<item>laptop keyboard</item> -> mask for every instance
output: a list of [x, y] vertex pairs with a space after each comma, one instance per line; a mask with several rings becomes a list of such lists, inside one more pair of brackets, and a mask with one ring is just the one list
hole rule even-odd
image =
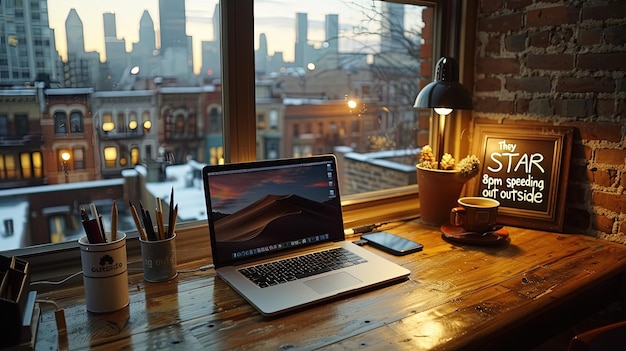
[[260, 287], [263, 288], [287, 282], [312, 276], [318, 274], [335, 270], [367, 262], [368, 261], [344, 248], [334, 248], [324, 251], [311, 253], [263, 264], [240, 269], [239, 272], [245, 276]]

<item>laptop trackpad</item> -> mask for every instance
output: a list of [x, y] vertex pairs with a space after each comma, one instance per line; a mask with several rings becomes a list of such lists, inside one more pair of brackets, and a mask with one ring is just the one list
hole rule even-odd
[[339, 273], [309, 280], [303, 283], [308, 286], [320, 294], [324, 294], [335, 290], [339, 290], [347, 287], [355, 285], [362, 281], [345, 272], [339, 272]]

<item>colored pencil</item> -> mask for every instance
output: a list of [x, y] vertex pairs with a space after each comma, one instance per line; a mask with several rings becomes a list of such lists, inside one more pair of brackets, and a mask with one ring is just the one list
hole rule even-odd
[[117, 240], [117, 234], [118, 228], [117, 230], [118, 220], [118, 210], [115, 199], [114, 201], [113, 199], [113, 203], [111, 215], [111, 223], [110, 227], [111, 235], [110, 241], [114, 241]]
[[172, 237], [174, 230], [175, 219], [174, 218], [174, 189], [172, 186], [171, 192], [169, 206], [168, 227], [167, 234], [167, 238], [168, 238]]
[[156, 199], [157, 208], [156, 206], [155, 214], [157, 223], [157, 239], [160, 240], [166, 239], [165, 238], [164, 224], [163, 217], [162, 204], [161, 200], [158, 196]]
[[129, 200], [129, 206], [131, 213], [139, 234], [142, 240], [147, 241], [148, 239], [145, 230], [144, 230], [136, 208]]

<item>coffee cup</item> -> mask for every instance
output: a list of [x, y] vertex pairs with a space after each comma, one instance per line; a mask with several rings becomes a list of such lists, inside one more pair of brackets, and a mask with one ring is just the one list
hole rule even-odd
[[456, 227], [461, 227], [467, 231], [472, 231], [482, 233], [491, 230], [496, 225], [498, 208], [500, 205], [499, 201], [490, 198], [480, 197], [463, 197], [456, 200], [459, 206], [451, 209], [450, 216], [450, 223]]

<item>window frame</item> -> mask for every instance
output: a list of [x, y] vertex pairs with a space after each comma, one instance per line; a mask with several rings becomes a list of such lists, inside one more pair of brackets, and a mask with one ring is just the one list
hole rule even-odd
[[[254, 0], [222, 1], [220, 3], [221, 40], [222, 96], [221, 120], [223, 125], [225, 162], [253, 161], [256, 157], [256, 117], [254, 51], [254, 19], [253, 14]], [[471, 81], [473, 71], [474, 37], [478, 5], [476, 0], [465, 1], [461, 0], [386, 0], [390, 2], [435, 6], [435, 19], [433, 47], [433, 56], [454, 55], [460, 63], [460, 79], [466, 84]], [[346, 228], [386, 221], [413, 218], [419, 215], [418, 185], [411, 185], [400, 188], [388, 189], [368, 193], [345, 196], [342, 203]], [[4, 255], [19, 256], [31, 261], [33, 270], [38, 277], [58, 277], [68, 272], [72, 273], [79, 258], [77, 242], [64, 242], [5, 251]], [[199, 232], [205, 236], [205, 231], [196, 229], [206, 225], [204, 222], [181, 223], [179, 231]], [[128, 241], [127, 246], [129, 255], [137, 255], [139, 251], [138, 241]], [[464, 113], [455, 126], [455, 134], [460, 135], [459, 127], [468, 124], [469, 114]], [[111, 111], [111, 121], [115, 120], [114, 111]], [[183, 240], [198, 240], [194, 236]], [[144, 111], [141, 118], [145, 124], [145, 115]]]

